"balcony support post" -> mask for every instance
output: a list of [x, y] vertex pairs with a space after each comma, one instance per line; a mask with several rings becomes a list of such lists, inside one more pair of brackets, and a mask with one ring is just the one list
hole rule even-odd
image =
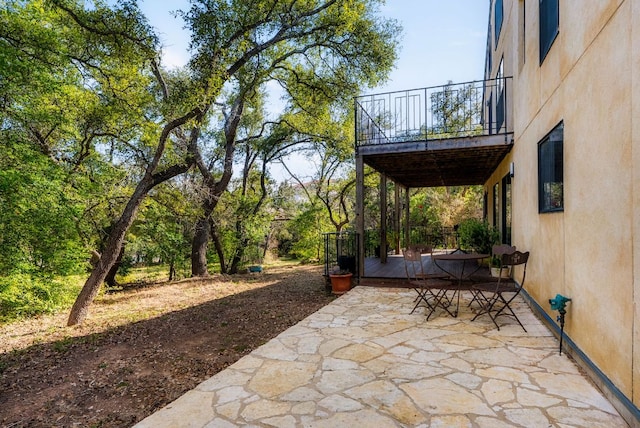
[[405, 247], [408, 247], [411, 243], [410, 238], [411, 240], [410, 233], [411, 228], [410, 219], [410, 188], [405, 186], [404, 190], [404, 194], [405, 200], [404, 204], [405, 214], [405, 227], [404, 231], [405, 237]]
[[380, 176], [380, 235], [380, 262], [384, 265], [387, 261], [387, 220], [387, 176], [381, 173]]
[[394, 240], [394, 244], [393, 242], [395, 253], [396, 255], [400, 254], [401, 240], [401, 211], [400, 196], [401, 188], [400, 184], [394, 182], [394, 235], [393, 233]]
[[355, 218], [357, 237], [357, 256], [358, 268], [357, 270], [360, 278], [365, 275], [365, 251], [364, 244], [365, 238], [364, 221], [364, 163], [363, 156], [356, 153], [355, 159], [356, 169], [356, 201], [355, 212], [356, 218]]

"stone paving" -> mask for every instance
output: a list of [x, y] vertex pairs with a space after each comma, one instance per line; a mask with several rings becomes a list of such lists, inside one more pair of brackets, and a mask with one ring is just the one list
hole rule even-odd
[[420, 310], [410, 315], [415, 294], [412, 290], [375, 288], [359, 286], [350, 291], [141, 422], [136, 427], [145, 427], [381, 427], [599, 427], [608, 428], [628, 426], [608, 401], [564, 354], [558, 354], [558, 342], [521, 299], [514, 307], [527, 330], [527, 334], [511, 318], [503, 317], [498, 331], [486, 315], [472, 322], [473, 310], [464, 304], [457, 319], [438, 313], [427, 322]]

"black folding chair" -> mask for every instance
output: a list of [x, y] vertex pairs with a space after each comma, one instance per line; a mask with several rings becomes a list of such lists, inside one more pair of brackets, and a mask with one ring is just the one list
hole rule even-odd
[[[492, 245], [491, 260], [491, 266], [495, 258], [501, 261], [501, 256], [504, 254], [510, 254], [516, 251], [516, 247], [506, 244]], [[483, 271], [483, 273], [479, 275], [472, 275], [470, 279], [472, 283], [482, 283], [495, 282], [498, 278], [491, 275], [490, 271]], [[470, 307], [475, 302], [480, 302], [478, 299], [478, 292], [471, 287], [472, 298], [468, 305]], [[504, 276], [509, 276], [509, 268], [504, 270]], [[501, 277], [503, 273], [501, 270]]]
[[422, 262], [422, 253], [432, 254], [432, 247], [421, 247], [419, 248], [408, 248], [403, 251], [403, 255], [407, 279], [410, 285], [412, 285], [417, 294], [415, 301], [416, 302], [411, 312], [412, 314], [422, 303], [427, 309], [427, 321], [439, 305], [452, 315], [448, 308], [450, 302], [446, 302], [446, 295], [445, 290], [451, 289], [452, 285], [448, 275], [444, 273], [440, 273], [426, 272]]
[[[473, 284], [472, 289], [475, 293], [475, 297], [481, 306], [479, 311], [471, 321], [487, 313], [499, 331], [500, 327], [496, 321], [497, 317], [503, 315], [513, 317], [523, 329], [526, 333], [526, 330], [514, 312], [510, 305], [522, 289], [526, 275], [526, 268], [529, 256], [529, 252], [522, 253], [518, 250], [510, 254], [502, 254], [500, 258], [501, 262], [500, 271], [500, 275], [496, 281], [483, 283]], [[511, 277], [503, 278], [502, 272], [506, 269], [511, 269]], [[517, 271], [519, 273], [518, 280], [514, 279]]]

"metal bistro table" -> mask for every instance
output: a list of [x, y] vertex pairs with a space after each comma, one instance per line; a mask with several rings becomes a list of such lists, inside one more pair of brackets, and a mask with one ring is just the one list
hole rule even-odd
[[[490, 257], [490, 254], [476, 253], [453, 252], [455, 253], [433, 255], [432, 259], [435, 265], [441, 270], [451, 276], [454, 280], [457, 279], [458, 285], [456, 289], [454, 289], [454, 295], [450, 301], [457, 297], [456, 309], [453, 316], [457, 316], [459, 310], [460, 298], [460, 294], [463, 289], [462, 286], [462, 282], [480, 269], [480, 265], [476, 261]], [[460, 271], [457, 268], [460, 264], [456, 264], [456, 269], [449, 268], [444, 267], [442, 263], [446, 261], [457, 262], [462, 262]], [[465, 269], [468, 262], [473, 262], [476, 266], [476, 268], [465, 274]]]

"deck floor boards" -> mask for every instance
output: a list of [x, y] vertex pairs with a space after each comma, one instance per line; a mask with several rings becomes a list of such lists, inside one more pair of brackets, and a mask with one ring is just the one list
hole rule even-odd
[[[369, 257], [365, 259], [364, 273], [361, 276], [361, 278], [368, 279], [377, 279], [381, 278], [388, 279], [406, 279], [406, 274], [403, 257], [402, 255], [388, 255], [387, 259], [387, 263], [381, 263], [380, 258]], [[432, 261], [430, 255], [422, 255], [422, 261], [425, 272], [442, 272]], [[449, 272], [459, 272], [462, 267], [462, 262], [455, 262], [447, 261], [442, 263]], [[464, 272], [469, 273], [468, 264]], [[488, 268], [481, 268], [484, 270], [488, 270]]]

